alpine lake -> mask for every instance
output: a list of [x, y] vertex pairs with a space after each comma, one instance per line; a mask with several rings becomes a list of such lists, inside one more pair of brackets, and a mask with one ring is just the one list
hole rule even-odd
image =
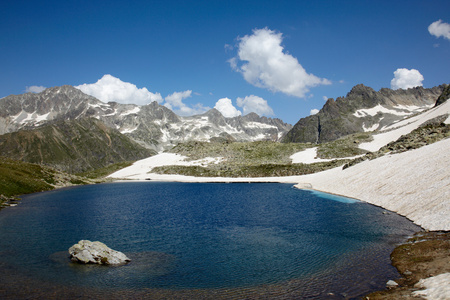
[[[23, 196], [18, 206], [4, 209], [0, 212], [0, 298], [55, 299], [282, 299], [353, 299], [383, 288], [388, 280], [398, 278], [399, 274], [390, 264], [390, 254], [394, 247], [421, 229], [405, 218], [372, 205], [352, 199], [313, 191], [293, 188], [292, 184], [266, 183], [174, 183], [149, 181], [112, 183], [73, 187]], [[129, 264], [118, 266], [81, 265], [71, 262], [67, 250], [81, 239], [102, 242], [113, 249], [125, 253], [131, 260]]]

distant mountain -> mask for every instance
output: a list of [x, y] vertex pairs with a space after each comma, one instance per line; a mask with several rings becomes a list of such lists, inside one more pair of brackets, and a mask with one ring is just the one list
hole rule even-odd
[[83, 118], [76, 120], [57, 120], [38, 127], [5, 134], [0, 136], [0, 153], [9, 158], [26, 162], [46, 165], [62, 171], [74, 174], [101, 168], [117, 163], [127, 161], [133, 161], [145, 158], [155, 154], [155, 151], [141, 146], [116, 130], [108, 127], [99, 120], [92, 118]]
[[443, 91], [446, 85], [443, 85], [427, 89], [420, 87], [411, 88], [406, 90], [401, 89], [395, 90], [384, 88], [377, 92], [369, 87], [359, 84], [354, 87], [345, 97], [340, 97], [335, 100], [330, 98], [323, 107], [317, 114], [300, 119], [288, 133], [283, 137], [282, 142], [304, 142], [319, 143], [328, 142], [353, 133], [380, 130], [413, 114], [421, 112], [434, 106], [436, 101]]
[[30, 93], [19, 95], [13, 95], [0, 99], [0, 134], [13, 132], [23, 129], [29, 129], [56, 120], [76, 120], [82, 118], [91, 117], [102, 121], [106, 126], [116, 129], [145, 147], [160, 151], [171, 147], [181, 142], [192, 140], [207, 141], [213, 138], [225, 137], [240, 141], [272, 140], [277, 141], [293, 127], [277, 119], [273, 119], [259, 116], [253, 113], [248, 115], [231, 118], [226, 118], [218, 111], [214, 109], [200, 115], [188, 117], [179, 116], [169, 109], [154, 102], [144, 106], [140, 106], [132, 104], [121, 104], [113, 102], [104, 103], [94, 97], [90, 96], [71, 86], [65, 86], [49, 88], [38, 94]]

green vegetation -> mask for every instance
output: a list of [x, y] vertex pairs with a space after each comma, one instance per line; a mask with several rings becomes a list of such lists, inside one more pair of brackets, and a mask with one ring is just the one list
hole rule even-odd
[[0, 157], [0, 202], [3, 203], [9, 200], [14, 196], [31, 193], [51, 190], [56, 187], [70, 185], [91, 183], [92, 181], [73, 175], [66, 174], [45, 166], [13, 160], [5, 157]]
[[267, 141], [249, 142], [236, 142], [224, 141], [222, 142], [190, 142], [177, 145], [170, 152], [177, 153], [189, 157], [190, 160], [196, 160], [208, 157], [223, 157], [223, 162], [216, 164], [211, 164], [207, 166], [165, 166], [154, 168], [152, 172], [163, 174], [178, 174], [190, 176], [207, 177], [260, 177], [287, 176], [308, 174], [339, 166], [346, 162], [341, 160], [311, 164], [292, 164], [290, 156], [295, 153], [306, 149], [313, 146], [312, 144], [286, 143], [280, 143]]
[[280, 143], [268, 141], [248, 142], [198, 142], [194, 141], [180, 144], [171, 149], [169, 152], [176, 153], [186, 156], [193, 160], [201, 159], [207, 157], [223, 157], [229, 167], [248, 165], [289, 164], [291, 163], [290, 156], [295, 153], [313, 146], [312, 144], [288, 143]]
[[388, 289], [372, 293], [367, 295], [366, 299], [416, 299], [411, 297], [412, 292], [418, 290], [416, 285], [419, 280], [450, 272], [450, 261], [448, 258], [450, 251], [450, 232], [444, 232], [432, 231], [430, 232], [418, 232], [404, 244], [397, 246], [391, 254], [392, 265], [397, 268], [402, 277], [395, 280], [398, 284], [397, 288]]
[[154, 150], [144, 148], [116, 130], [108, 127], [97, 119], [86, 119], [63, 121], [59, 120], [31, 130], [26, 130], [0, 135], [0, 151], [3, 155], [13, 159], [39, 164], [43, 164], [68, 173], [74, 174], [96, 170], [120, 162], [134, 161], [156, 154]]
[[373, 139], [370, 133], [355, 133], [330, 142], [321, 144], [318, 147], [317, 151], [317, 155], [319, 158], [328, 159], [350, 157], [364, 154], [368, 151], [363, 150], [358, 147], [360, 143], [372, 141]]
[[207, 167], [193, 166], [167, 166], [157, 167], [152, 170], [152, 172], [162, 174], [176, 174], [200, 177], [272, 177], [289, 176], [310, 174], [339, 166], [347, 161], [332, 160], [334, 161], [309, 164], [267, 164], [253, 165], [231, 166], [221, 164], [219, 165], [211, 165]]
[[34, 164], [25, 163], [8, 159], [4, 157], [0, 157], [0, 193], [8, 197], [21, 194], [30, 193], [38, 191], [44, 191], [52, 189], [52, 184], [54, 184], [54, 179], [52, 174], [46, 169], [38, 165]]

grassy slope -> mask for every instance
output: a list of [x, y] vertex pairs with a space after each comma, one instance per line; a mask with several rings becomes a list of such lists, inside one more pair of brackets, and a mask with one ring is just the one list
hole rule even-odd
[[[311, 164], [292, 164], [290, 156], [295, 153], [304, 150], [313, 146], [313, 144], [287, 143], [280, 143], [265, 141], [258, 142], [219, 142], [215, 143], [199, 142], [192, 142], [180, 144], [173, 148], [170, 152], [177, 153], [188, 157], [193, 160], [201, 159], [207, 157], [224, 157], [224, 162], [217, 164], [212, 164], [207, 167], [195, 166], [167, 166], [154, 168], [153, 172], [165, 174], [179, 174], [192, 176], [223, 177], [261, 177], [286, 176], [308, 174], [335, 167], [343, 164], [347, 161], [336, 161]], [[352, 147], [341, 149], [341, 157], [350, 156], [349, 153], [353, 153], [358, 145], [354, 143], [350, 143]]]
[[0, 156], [0, 196], [0, 202], [7, 200], [6, 198], [18, 195], [51, 190], [57, 187], [70, 185], [91, 183], [93, 182], [84, 178], [60, 172], [49, 167], [14, 160]]
[[144, 148], [117, 131], [107, 127], [101, 122], [95, 119], [82, 119], [70, 121], [59, 121], [31, 130], [26, 130], [0, 135], [0, 152], [6, 157], [27, 162], [48, 165], [61, 171], [74, 174], [99, 169], [120, 162], [138, 160], [155, 154], [155, 151]]

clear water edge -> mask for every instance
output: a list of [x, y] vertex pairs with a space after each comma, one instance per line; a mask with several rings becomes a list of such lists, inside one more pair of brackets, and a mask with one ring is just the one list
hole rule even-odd
[[[311, 278], [330, 278], [333, 268], [337, 270], [346, 269], [347, 261], [359, 256], [369, 248], [375, 256], [379, 255], [372, 247], [382, 241], [384, 249], [379, 251], [388, 257], [394, 245], [420, 229], [396, 214], [380, 215], [382, 209], [343, 197], [321, 193], [291, 189], [285, 184], [183, 184], [182, 183], [125, 183], [127, 199], [117, 189], [121, 184], [106, 184], [89, 187], [73, 188], [25, 196], [20, 206], [12, 209], [11, 218], [39, 214], [38, 218], [28, 218], [24, 233], [33, 227], [32, 233], [16, 240], [21, 245], [31, 244], [34, 251], [41, 251], [48, 254], [49, 259], [43, 264], [42, 260], [34, 261], [24, 253], [19, 254], [25, 259], [15, 265], [15, 269], [32, 277], [38, 274], [41, 279], [58, 283], [85, 287], [102, 286], [106, 289], [118, 289], [137, 290], [144, 288], [179, 290], [192, 289], [227, 289], [246, 288], [264, 285], [278, 285], [296, 280], [302, 282]], [[129, 254], [133, 260], [128, 266], [114, 268], [75, 266], [65, 261], [64, 250], [80, 239], [101, 240], [111, 247]], [[149, 193], [150, 186], [152, 198], [139, 206], [133, 206], [133, 201]], [[164, 211], [172, 213], [177, 212], [176, 216], [165, 213], [152, 220], [145, 218], [145, 214]], [[8, 221], [0, 214], [1, 241], [5, 240], [3, 229]], [[357, 228], [372, 229], [376, 224], [379, 232], [360, 232], [350, 235]], [[181, 200], [168, 206], [161, 205], [169, 199], [182, 199], [188, 195], [197, 197]], [[362, 216], [348, 211], [349, 206], [365, 216], [361, 225], [353, 223]], [[9, 257], [4, 243], [0, 242], [1, 257]], [[236, 191], [245, 200], [245, 207], [234, 198]], [[67, 199], [68, 195], [78, 197], [88, 197], [88, 201]], [[336, 221], [325, 217], [328, 213], [344, 219]], [[308, 212], [299, 220], [300, 208], [308, 208]], [[376, 215], [382, 219], [383, 223], [368, 221]], [[206, 237], [215, 247], [208, 247], [201, 240]], [[112, 229], [119, 234], [115, 237], [110, 237]], [[192, 249], [194, 253], [186, 254], [186, 247]], [[38, 228], [53, 228], [48, 233]], [[347, 249], [350, 243], [356, 244], [354, 249]], [[327, 207], [319, 206], [320, 202], [328, 202]], [[10, 234], [17, 237], [17, 227]], [[301, 255], [284, 256], [300, 251]], [[167, 245], [167, 236], [174, 239]], [[200, 205], [204, 211], [196, 211]], [[138, 229], [132, 234], [130, 228]], [[397, 229], [388, 228], [394, 224]], [[152, 208], [146, 206], [150, 201]], [[281, 197], [288, 198], [280, 202]], [[179, 205], [180, 210], [173, 209]], [[225, 197], [217, 196], [226, 193]], [[75, 219], [68, 222], [75, 215]]]

